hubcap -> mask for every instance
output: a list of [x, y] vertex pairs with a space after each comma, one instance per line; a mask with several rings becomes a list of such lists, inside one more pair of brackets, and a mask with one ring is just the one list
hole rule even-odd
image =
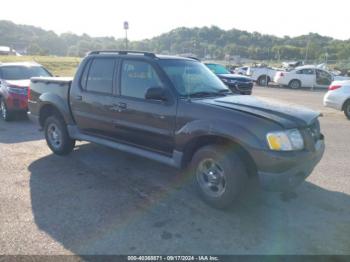
[[291, 85], [292, 87], [293, 88], [298, 88], [299, 87], [299, 83], [295, 81], [294, 82], [293, 81]]
[[7, 110], [4, 102], [2, 100], [1, 102], [1, 113], [3, 118], [5, 119], [7, 115]]
[[54, 148], [59, 149], [62, 143], [62, 134], [60, 130], [57, 126], [56, 124], [52, 123], [48, 126], [47, 135], [48, 133], [48, 139], [50, 143]]
[[199, 163], [196, 173], [196, 177], [199, 184], [201, 188], [204, 192], [210, 196], [215, 197], [220, 197], [225, 192], [226, 188], [226, 183], [224, 171], [222, 167], [215, 160], [211, 159], [205, 159]]

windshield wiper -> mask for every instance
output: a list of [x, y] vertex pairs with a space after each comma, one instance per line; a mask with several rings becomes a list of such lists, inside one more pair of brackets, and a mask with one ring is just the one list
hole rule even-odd
[[206, 91], [202, 91], [189, 94], [187, 95], [190, 97], [203, 97], [220, 96], [226, 96], [226, 92], [222, 92], [227, 90], [221, 90], [219, 91], [214, 92]]

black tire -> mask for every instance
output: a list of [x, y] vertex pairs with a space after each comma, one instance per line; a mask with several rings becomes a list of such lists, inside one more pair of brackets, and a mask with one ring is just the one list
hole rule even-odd
[[299, 89], [301, 86], [301, 81], [296, 79], [292, 80], [291, 80], [288, 86], [289, 88], [294, 89]]
[[13, 113], [8, 110], [7, 107], [5, 100], [2, 98], [1, 97], [0, 104], [1, 118], [5, 121], [11, 121], [13, 118]]
[[260, 86], [268, 86], [270, 81], [271, 81], [270, 77], [265, 75], [264, 76], [260, 76], [257, 81], [257, 84]]
[[347, 101], [346, 101], [343, 107], [344, 113], [346, 117], [350, 120], [350, 100], [349, 100]]
[[44, 129], [46, 141], [49, 147], [52, 151], [54, 153], [58, 155], [67, 155], [72, 152], [75, 146], [75, 140], [70, 138], [64, 121], [60, 116], [54, 115], [49, 117], [45, 120], [45, 122]]
[[[243, 162], [232, 148], [215, 145], [210, 145], [202, 148], [197, 151], [194, 156], [191, 163], [191, 172], [193, 175], [195, 185], [200, 195], [205, 202], [215, 208], [221, 209], [229, 207], [237, 198], [240, 192], [245, 186], [247, 178], [247, 171]], [[210, 163], [210, 161], [216, 162], [214, 164]], [[224, 185], [224, 189], [222, 192], [222, 185]]]

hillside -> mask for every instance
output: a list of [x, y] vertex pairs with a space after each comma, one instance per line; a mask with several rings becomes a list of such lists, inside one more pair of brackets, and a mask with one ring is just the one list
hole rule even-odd
[[[307, 58], [311, 60], [324, 60], [327, 55], [329, 60], [345, 60], [350, 59], [350, 40], [342, 41], [312, 33], [294, 38], [286, 36], [284, 38], [268, 35], [264, 35], [256, 32], [252, 33], [234, 29], [226, 31], [214, 26], [210, 27], [194, 28], [178, 28], [154, 38], [141, 41], [134, 41], [129, 44], [130, 48], [139, 50], [152, 51], [159, 53], [168, 53], [175, 54], [192, 53], [202, 58], [207, 57], [218, 59], [223, 59], [226, 54], [249, 58], [257, 60], [274, 59], [305, 59], [306, 55], [306, 50], [308, 50]], [[124, 49], [124, 40], [111, 37], [91, 37], [86, 34], [80, 36], [70, 33], [66, 33], [58, 35], [52, 31], [47, 31], [37, 27], [24, 25], [18, 25], [8, 21], [0, 21], [0, 45], [5, 45], [10, 46], [18, 50], [27, 50], [28, 55], [84, 56], [87, 51], [95, 49]]]

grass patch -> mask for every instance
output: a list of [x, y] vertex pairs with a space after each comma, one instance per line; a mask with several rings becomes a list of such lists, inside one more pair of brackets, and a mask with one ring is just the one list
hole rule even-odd
[[0, 62], [4, 63], [7, 62], [36, 62], [42, 65], [50, 71], [53, 75], [60, 76], [74, 76], [75, 72], [82, 58], [72, 57], [67, 57], [45, 56], [0, 56]]

